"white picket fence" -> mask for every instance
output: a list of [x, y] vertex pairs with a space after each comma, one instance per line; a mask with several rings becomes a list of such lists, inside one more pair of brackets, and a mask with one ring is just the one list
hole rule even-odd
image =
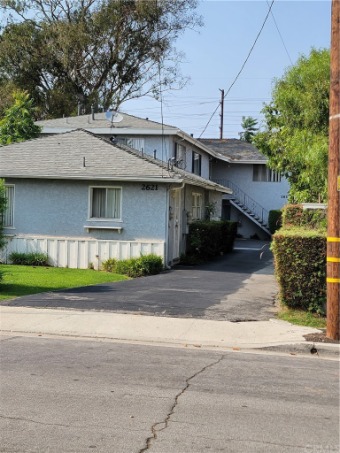
[[9, 262], [9, 256], [12, 252], [29, 253], [33, 252], [44, 253], [48, 255], [50, 265], [57, 267], [79, 268], [84, 269], [92, 267], [95, 269], [101, 269], [101, 263], [109, 258], [114, 258], [118, 260], [139, 257], [142, 255], [155, 254], [161, 257], [165, 263], [165, 245], [164, 241], [124, 241], [102, 240], [78, 238], [29, 236], [16, 236], [7, 238], [7, 243], [0, 253], [0, 261], [4, 263]]

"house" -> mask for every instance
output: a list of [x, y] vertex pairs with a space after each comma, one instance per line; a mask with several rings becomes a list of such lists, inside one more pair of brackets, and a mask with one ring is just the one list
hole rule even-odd
[[94, 267], [98, 269], [103, 261], [109, 258], [121, 259], [154, 253], [162, 257], [166, 266], [176, 262], [184, 251], [188, 224], [194, 219], [205, 218], [205, 206], [212, 202], [221, 207], [221, 195], [231, 193], [230, 189], [174, 166], [172, 162], [164, 162], [145, 153], [98, 136], [81, 128], [67, 132], [61, 130], [56, 134], [42, 134], [41, 138], [0, 147], [0, 178], [4, 178], [9, 202], [4, 222], [7, 245], [2, 252], [2, 260], [6, 260], [12, 251], [26, 252], [35, 251], [47, 253], [53, 266], [80, 268]]
[[251, 237], [268, 238], [270, 234], [268, 227], [268, 214], [271, 209], [280, 209], [285, 203], [288, 196], [289, 186], [287, 180], [268, 168], [266, 164], [267, 160], [252, 144], [236, 139], [219, 140], [215, 139], [196, 139], [175, 127], [140, 118], [124, 113], [107, 112], [103, 113], [92, 113], [88, 115], [40, 121], [36, 123], [42, 127], [42, 136], [46, 136], [68, 132], [78, 128], [82, 128], [99, 136], [117, 143], [125, 144], [139, 151], [144, 155], [148, 155], [164, 161], [168, 165], [182, 169], [232, 189], [233, 195], [224, 195], [222, 206], [218, 206], [217, 214], [223, 218], [238, 221], [238, 234], [243, 237]]
[[40, 121], [35, 122], [42, 128], [41, 136], [46, 136], [68, 132], [80, 128], [90, 132], [100, 137], [110, 140], [114, 143], [124, 144], [139, 151], [144, 155], [150, 156], [207, 179], [210, 177], [210, 163], [212, 158], [216, 157], [214, 151], [208, 148], [188, 134], [175, 127], [145, 119], [140, 118], [124, 113], [108, 112], [97, 113], [93, 112], [89, 115], [84, 115]]
[[238, 221], [238, 234], [243, 237], [257, 237], [265, 240], [270, 234], [268, 227], [268, 215], [270, 210], [281, 209], [288, 199], [289, 183], [281, 174], [272, 170], [266, 165], [267, 161], [266, 157], [259, 152], [255, 146], [248, 142], [236, 139], [200, 139], [201, 143], [217, 155], [211, 162], [211, 170], [210, 179], [215, 182], [231, 188], [233, 193], [224, 195], [222, 203], [222, 219]]

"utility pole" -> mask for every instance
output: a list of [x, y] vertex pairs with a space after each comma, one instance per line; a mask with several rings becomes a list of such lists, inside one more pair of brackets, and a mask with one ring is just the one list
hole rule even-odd
[[221, 99], [220, 103], [221, 107], [220, 120], [220, 140], [224, 139], [223, 138], [223, 130], [224, 112], [224, 89], [220, 89], [221, 93]]
[[328, 191], [328, 221], [327, 244], [327, 330], [326, 334], [328, 338], [339, 340], [339, 324], [340, 288], [340, 195], [340, 0], [332, 0], [331, 54], [331, 69], [330, 102], [329, 137]]

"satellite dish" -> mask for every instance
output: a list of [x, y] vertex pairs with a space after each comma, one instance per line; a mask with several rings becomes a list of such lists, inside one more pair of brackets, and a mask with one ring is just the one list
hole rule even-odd
[[105, 113], [105, 117], [112, 123], [118, 123], [122, 121], [123, 120], [123, 116], [119, 113], [115, 111], [110, 111], [110, 110]]
[[110, 111], [106, 111], [105, 114], [106, 120], [107, 118], [110, 122], [112, 118], [112, 112]]

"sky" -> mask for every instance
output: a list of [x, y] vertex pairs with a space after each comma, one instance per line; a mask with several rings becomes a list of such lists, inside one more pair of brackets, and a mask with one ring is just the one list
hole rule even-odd
[[[181, 66], [183, 75], [191, 77], [185, 89], [163, 94], [162, 109], [160, 102], [146, 97], [125, 102], [121, 107], [121, 111], [144, 118], [161, 122], [161, 113], [163, 109], [163, 123], [177, 127], [197, 138], [219, 138], [221, 88], [227, 92], [241, 68], [261, 28], [267, 14], [271, 0], [236, 0], [201, 0], [197, 11], [203, 16], [204, 26], [197, 31], [187, 31], [177, 40], [176, 48], [185, 53], [185, 58]], [[224, 100], [223, 138], [239, 138], [239, 134], [242, 130], [241, 124], [243, 116], [257, 118], [259, 126], [263, 126], [263, 117], [261, 113], [264, 103], [269, 103], [275, 78], [282, 78], [285, 72], [302, 55], [308, 56], [312, 47], [319, 49], [330, 48], [331, 9], [331, 0], [275, 0], [270, 15], [256, 44], [241, 74]], [[216, 109], [216, 112], [208, 126], [209, 119]]]

